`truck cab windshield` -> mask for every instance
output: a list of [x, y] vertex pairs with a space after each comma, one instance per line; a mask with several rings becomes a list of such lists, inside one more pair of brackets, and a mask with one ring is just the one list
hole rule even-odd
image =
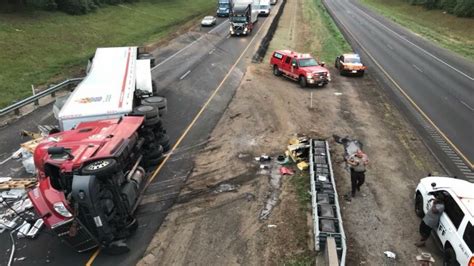
[[306, 67], [317, 66], [318, 64], [316, 60], [312, 58], [307, 58], [305, 59], [299, 59], [299, 66], [302, 67]]
[[247, 18], [244, 16], [235, 16], [231, 18], [231, 21], [235, 23], [245, 23], [247, 22]]
[[224, 9], [229, 9], [229, 4], [227, 3], [219, 3], [219, 8]]

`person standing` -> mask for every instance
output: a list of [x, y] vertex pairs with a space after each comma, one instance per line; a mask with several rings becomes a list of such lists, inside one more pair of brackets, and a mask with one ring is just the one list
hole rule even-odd
[[351, 155], [348, 159], [347, 162], [348, 163], [350, 167], [351, 183], [351, 196], [355, 198], [356, 190], [360, 192], [360, 187], [364, 184], [365, 180], [365, 177], [366, 167], [368, 164], [368, 159], [367, 155], [362, 152], [362, 150], [358, 149], [356, 153]]
[[444, 200], [444, 196], [441, 192], [435, 196], [435, 198], [430, 200], [431, 205], [420, 223], [419, 230], [421, 237], [420, 241], [414, 244], [418, 247], [421, 247], [425, 245], [426, 240], [428, 239], [430, 235], [432, 230], [437, 230], [440, 218], [445, 209]]

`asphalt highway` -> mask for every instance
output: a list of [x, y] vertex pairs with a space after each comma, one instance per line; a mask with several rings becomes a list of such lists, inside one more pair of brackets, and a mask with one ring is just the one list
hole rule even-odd
[[[255, 48], [263, 35], [266, 21], [273, 19], [272, 15], [267, 18], [260, 18], [251, 36], [243, 37], [229, 37], [228, 19], [218, 19], [218, 25], [211, 28], [205, 28], [184, 34], [171, 41], [168, 46], [160, 48], [153, 52], [159, 64], [152, 70], [152, 75], [159, 88], [159, 94], [165, 96], [168, 102], [168, 113], [163, 120], [172, 144], [174, 148], [166, 162], [153, 172], [149, 186], [137, 211], [139, 226], [138, 230], [127, 242], [132, 249], [130, 253], [118, 256], [109, 256], [100, 251], [95, 251], [84, 254], [78, 254], [62, 243], [47, 230], [43, 230], [38, 239], [32, 240], [18, 240], [15, 257], [25, 259], [16, 261], [14, 265], [133, 265], [140, 259], [148, 244], [166, 216], [167, 211], [178, 198], [179, 192], [193, 166], [192, 161], [193, 156], [200, 152], [208, 141], [208, 137], [232, 98]], [[20, 119], [12, 125], [0, 129], [0, 162], [8, 157], [11, 153], [19, 148], [19, 144], [25, 140], [19, 139], [18, 132], [22, 129], [36, 131], [37, 124], [54, 124], [50, 104]], [[0, 176], [21, 176], [25, 174], [18, 161], [8, 160], [0, 166]], [[0, 235], [0, 265], [7, 265], [11, 245], [10, 237], [6, 232]]]
[[362, 54], [362, 59], [369, 63], [369, 71], [378, 72], [403, 103], [410, 111], [418, 126], [423, 128], [427, 140], [435, 154], [446, 167], [451, 174], [474, 181], [474, 175], [472, 171], [474, 164], [474, 147], [473, 143], [474, 129], [474, 64], [444, 49], [437, 47], [428, 41], [366, 9], [353, 0], [324, 0], [326, 5], [336, 22], [351, 41], [356, 51]]

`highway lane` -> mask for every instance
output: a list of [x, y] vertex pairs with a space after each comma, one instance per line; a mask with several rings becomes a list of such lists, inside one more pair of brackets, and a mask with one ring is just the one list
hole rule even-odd
[[[203, 32], [192, 32], [179, 37], [167, 46], [154, 52], [159, 64], [152, 74], [158, 85], [160, 94], [168, 98], [168, 114], [163, 119], [172, 143], [176, 143], [210, 97], [214, 97], [183, 139], [167, 163], [152, 182], [138, 211], [139, 228], [134, 236], [128, 240], [133, 252], [124, 255], [113, 257], [100, 253], [77, 254], [45, 231], [35, 240], [25, 240], [17, 241], [19, 248], [15, 257], [26, 257], [25, 261], [17, 261], [17, 265], [45, 264], [56, 265], [83, 265], [88, 262], [97, 265], [132, 265], [139, 259], [166, 215], [166, 211], [176, 199], [180, 189], [192, 168], [192, 156], [206, 144], [208, 136], [227, 106], [240, 82], [248, 60], [241, 60], [236, 64], [239, 59], [250, 57], [252, 49], [248, 49], [244, 58], [243, 53], [246, 48], [254, 48], [259, 38], [251, 43], [253, 37], [265, 21], [271, 18], [260, 18], [253, 36], [238, 38], [228, 38], [228, 29], [225, 19], [219, 19], [222, 24]], [[50, 111], [51, 105], [39, 109], [10, 126], [0, 129], [1, 154], [7, 154], [17, 149], [20, 142], [17, 133], [20, 129], [36, 130], [36, 124], [54, 124]], [[18, 162], [10, 161], [0, 167], [1, 173], [15, 176], [23, 174]], [[8, 234], [2, 234], [0, 246], [4, 252], [0, 255], [0, 264], [3, 265], [8, 259], [10, 242]]]
[[[451, 161], [457, 160], [455, 164], [451, 164], [455, 169], [450, 171], [462, 176], [474, 182], [474, 175], [471, 169], [474, 163], [474, 145], [472, 145], [472, 136], [474, 136], [474, 64], [430, 43], [399, 26], [394, 24], [379, 16], [374, 14], [351, 0], [325, 0], [326, 5], [338, 23], [352, 40], [356, 50], [362, 54], [364, 59], [370, 59], [372, 66], [382, 72], [392, 83], [396, 83], [395, 88], [396, 92], [411, 109], [422, 116], [427, 128], [432, 127], [431, 136]], [[460, 157], [464, 162], [459, 163]]]

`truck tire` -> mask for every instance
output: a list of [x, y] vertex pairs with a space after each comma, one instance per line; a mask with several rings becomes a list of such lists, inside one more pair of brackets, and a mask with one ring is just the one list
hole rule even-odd
[[461, 265], [457, 262], [455, 252], [452, 247], [447, 247], [446, 249], [445, 247], [443, 258], [443, 266], [457, 266]]
[[116, 172], [118, 164], [116, 160], [112, 159], [103, 159], [92, 162], [89, 163], [81, 169], [81, 174], [84, 175], [94, 175], [98, 177], [103, 177], [108, 176]]
[[275, 66], [274, 64], [273, 69], [273, 74], [276, 76], [280, 76], [281, 74], [281, 72], [276, 64]]
[[143, 155], [143, 158], [146, 160], [161, 158], [163, 155], [163, 148], [161, 145], [157, 144], [152, 144], [154, 145], [150, 145], [145, 151]]
[[149, 118], [145, 119], [144, 125], [147, 127], [154, 127], [160, 123], [161, 123], [161, 118], [157, 116], [152, 118], [148, 119]]
[[157, 95], [158, 91], [158, 88], [155, 81], [152, 81], [152, 91], [153, 95]]
[[137, 107], [136, 107], [133, 112], [134, 115], [140, 115], [145, 117], [145, 119], [150, 119], [158, 116], [158, 111], [156, 107], [148, 105], [141, 105]]
[[154, 158], [149, 160], [145, 160], [143, 163], [143, 167], [148, 168], [150, 168], [158, 166], [158, 164], [160, 164], [164, 158], [164, 156], [160, 156], [162, 157]]
[[162, 116], [167, 113], [167, 100], [165, 97], [157, 96], [153, 96], [143, 99], [141, 102], [142, 105], [148, 105], [153, 106], [157, 108], [159, 112], [159, 115]]
[[168, 135], [166, 134], [160, 134], [159, 137], [158, 143], [163, 147], [163, 151], [165, 152], [169, 151], [171, 147], [170, 144], [170, 140]]
[[425, 214], [424, 215], [423, 206], [423, 199], [421, 194], [417, 192], [415, 199], [415, 213], [419, 218], [423, 218]]
[[304, 76], [300, 76], [299, 79], [299, 83], [301, 88], [303, 88], [307, 87], [307, 81], [305, 77]]

